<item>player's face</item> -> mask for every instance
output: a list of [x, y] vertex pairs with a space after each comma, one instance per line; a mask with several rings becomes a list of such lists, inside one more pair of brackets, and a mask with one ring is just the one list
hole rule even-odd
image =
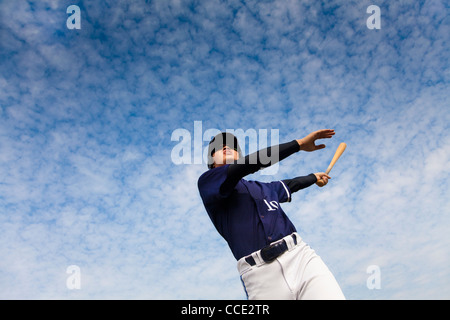
[[222, 150], [216, 151], [213, 155], [214, 165], [215, 167], [219, 167], [224, 165], [228, 163], [231, 163], [239, 158], [239, 153], [235, 150], [226, 145], [224, 146], [223, 146]]

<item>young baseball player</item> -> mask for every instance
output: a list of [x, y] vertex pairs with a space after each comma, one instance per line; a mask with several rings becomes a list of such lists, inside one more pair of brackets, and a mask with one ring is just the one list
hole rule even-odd
[[299, 177], [266, 183], [245, 180], [244, 177], [261, 169], [272, 165], [301, 150], [310, 152], [324, 148], [325, 144], [315, 145], [317, 139], [330, 138], [335, 134], [334, 130], [326, 129], [313, 132], [303, 138], [267, 148], [243, 157], [236, 137], [229, 133], [222, 133], [215, 136], [209, 144], [208, 154], [209, 158], [208, 166], [209, 170], [200, 176], [198, 183], [199, 192], [207, 212], [217, 230], [227, 242], [236, 260], [241, 279], [248, 299], [344, 299], [344, 295], [334, 277], [322, 260], [302, 239], [279, 204], [291, 201], [292, 194], [315, 183], [321, 178], [326, 184], [330, 178], [327, 174], [321, 172]]

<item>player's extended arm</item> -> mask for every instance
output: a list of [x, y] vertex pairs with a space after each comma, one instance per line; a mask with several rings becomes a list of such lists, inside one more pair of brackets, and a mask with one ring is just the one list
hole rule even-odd
[[308, 187], [312, 185], [317, 182], [317, 178], [315, 174], [309, 174], [311, 175], [297, 177], [292, 179], [288, 179], [282, 180], [288, 187], [291, 192], [292, 193], [296, 192], [300, 190]]
[[220, 190], [222, 194], [229, 194], [234, 188], [237, 183], [244, 177], [250, 174], [254, 173], [263, 168], [268, 167], [299, 151], [300, 147], [296, 140], [293, 141], [270, 147], [261, 150], [251, 154], [230, 164], [227, 170], [227, 178], [221, 186]]
[[309, 174], [311, 175], [297, 177], [292, 179], [288, 179], [282, 180], [289, 188], [291, 192], [292, 193], [296, 192], [300, 190], [308, 187], [312, 185], [318, 181], [319, 180], [323, 180], [326, 184], [330, 178], [326, 173], [320, 172], [319, 173]]
[[[223, 194], [229, 194], [234, 188], [240, 179], [250, 174], [254, 173], [263, 168], [268, 167], [276, 163], [301, 150], [307, 151], [309, 152], [325, 148], [324, 144], [316, 146], [315, 141], [319, 139], [330, 138], [335, 134], [333, 129], [322, 129], [309, 134], [304, 138], [263, 149], [236, 161], [232, 164], [230, 164], [227, 170], [227, 178], [221, 186], [219, 191]], [[316, 181], [312, 182], [314, 183], [318, 180], [316, 175]]]

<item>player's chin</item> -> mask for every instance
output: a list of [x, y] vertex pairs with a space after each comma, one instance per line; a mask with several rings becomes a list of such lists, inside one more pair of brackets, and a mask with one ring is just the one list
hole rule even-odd
[[230, 164], [237, 160], [238, 159], [235, 159], [234, 155], [228, 155], [224, 157], [224, 163], [226, 164]]
[[224, 165], [229, 164], [234, 162], [234, 158], [233, 156], [229, 156], [227, 157], [223, 157], [222, 161], [220, 161], [220, 164]]
[[220, 167], [224, 165], [233, 163], [234, 162], [234, 158], [232, 157], [223, 157], [222, 159], [215, 161], [215, 167]]

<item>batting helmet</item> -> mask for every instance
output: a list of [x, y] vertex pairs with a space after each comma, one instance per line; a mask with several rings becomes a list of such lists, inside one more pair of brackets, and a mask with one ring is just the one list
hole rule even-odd
[[236, 137], [232, 134], [227, 132], [223, 132], [218, 134], [214, 137], [212, 139], [209, 143], [208, 150], [208, 168], [212, 170], [214, 163], [214, 161], [212, 157], [214, 153], [218, 150], [222, 150], [223, 146], [227, 146], [234, 150], [238, 152], [239, 156], [242, 157], [242, 152], [238, 143], [238, 141]]

